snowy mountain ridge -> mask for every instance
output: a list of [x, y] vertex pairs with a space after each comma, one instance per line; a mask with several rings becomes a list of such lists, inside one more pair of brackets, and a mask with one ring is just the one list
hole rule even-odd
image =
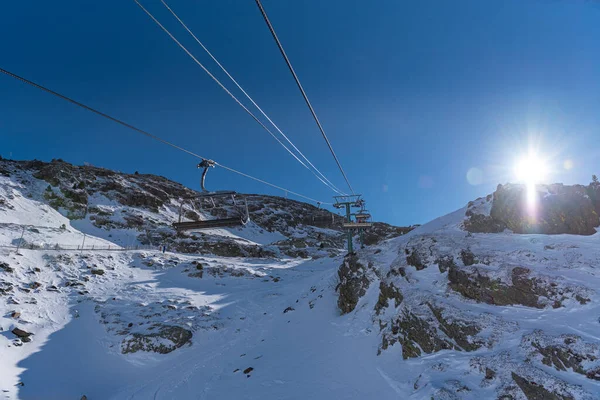
[[[509, 184], [455, 212], [412, 230], [378, 223], [368, 238], [368, 247], [345, 257], [340, 227], [321, 228], [307, 224], [306, 216], [316, 207], [270, 196], [248, 196], [252, 222], [243, 228], [213, 230], [203, 234], [177, 234], [171, 227], [178, 205], [170, 199], [194, 192], [163, 178], [122, 174], [64, 163], [0, 161], [0, 399], [212, 399], [216, 398], [283, 399], [377, 398], [390, 399], [600, 399], [599, 236], [588, 229], [599, 224], [590, 187], [540, 187], [540, 225], [523, 225], [520, 205], [521, 186]], [[160, 243], [170, 245], [167, 254], [134, 247]], [[207, 218], [220, 210], [189, 209], [192, 218]], [[81, 245], [85, 233], [85, 243], [107, 250], [69, 250]], [[579, 209], [564, 209], [561, 204], [571, 204], [574, 195]], [[537, 233], [516, 234], [517, 229], [535, 229]], [[544, 234], [569, 229], [579, 234]], [[16, 254], [14, 244], [25, 245]]]

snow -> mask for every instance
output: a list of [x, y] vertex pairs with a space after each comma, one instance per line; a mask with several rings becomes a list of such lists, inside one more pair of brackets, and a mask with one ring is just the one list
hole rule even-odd
[[[151, 251], [75, 251], [23, 248], [18, 255], [14, 249], [0, 247], [0, 262], [7, 262], [14, 272], [0, 271], [0, 282], [14, 288], [0, 299], [0, 399], [78, 399], [85, 394], [88, 399], [332, 399], [413, 399], [446, 398], [475, 399], [496, 398], [504, 376], [512, 371], [525, 376], [533, 364], [547, 386], [558, 385], [555, 377], [577, 388], [577, 400], [599, 398], [600, 384], [572, 371], [558, 371], [537, 361], [531, 365], [524, 362], [527, 350], [521, 340], [543, 327], [545, 342], [569, 333], [591, 344], [600, 342], [598, 330], [599, 297], [600, 233], [588, 237], [565, 235], [468, 234], [461, 229], [466, 207], [360, 253], [360, 258], [373, 264], [373, 281], [353, 312], [341, 316], [337, 307], [337, 271], [343, 258], [296, 259], [284, 258], [262, 259], [189, 255]], [[443, 301], [448, 320], [480, 321], [485, 328], [478, 336], [489, 344], [473, 352], [446, 350], [403, 361], [399, 342], [377, 355], [382, 337], [373, 309], [379, 295], [378, 281], [397, 265], [406, 266], [404, 249], [419, 246], [426, 248], [435, 245], [435, 249], [457, 256], [466, 247], [488, 262], [473, 266], [505, 281], [508, 267], [521, 266], [591, 299], [587, 305], [568, 298], [559, 309], [490, 305], [469, 300], [450, 290], [446, 274], [431, 265], [419, 271], [407, 266], [405, 278], [397, 278], [404, 299], [401, 307]], [[119, 247], [134, 243], [139, 232], [126, 229], [101, 230], [87, 219], [72, 222], [36, 198], [23, 195], [28, 190], [14, 181], [0, 176], [0, 193], [14, 208], [0, 209], [0, 246], [14, 244], [27, 224], [24, 239], [28, 243], [80, 245], [86, 233], [86, 244]], [[133, 335], [152, 332], [155, 326], [180, 326], [193, 332], [191, 342], [168, 354], [145, 352], [122, 354], [122, 342]], [[288, 237], [279, 232], [268, 232], [252, 222], [242, 228], [211, 230], [210, 235], [264, 246], [290, 237], [299, 238], [306, 234], [291, 228]], [[127, 207], [96, 196], [89, 202], [116, 214]], [[10, 331], [16, 326], [34, 334], [30, 343], [21, 343]], [[480, 370], [488, 366], [498, 371], [499, 379], [486, 383]], [[391, 320], [399, 311], [391, 303], [378, 318]], [[482, 200], [475, 204], [478, 212], [489, 212], [489, 202]], [[175, 218], [168, 207], [160, 214], [166, 223]], [[171, 345], [167, 339], [153, 338], [154, 342]], [[103, 269], [104, 275], [91, 274], [92, 269]], [[148, 213], [144, 218], [157, 218], [157, 214]], [[22, 315], [13, 319], [14, 310]]]

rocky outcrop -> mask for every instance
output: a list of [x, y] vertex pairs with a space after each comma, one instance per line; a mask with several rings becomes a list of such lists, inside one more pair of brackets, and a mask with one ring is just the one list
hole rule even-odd
[[529, 193], [526, 185], [499, 185], [493, 196], [492, 204], [489, 213], [477, 211], [477, 207], [468, 207], [466, 213], [466, 219], [463, 225], [467, 231], [481, 233], [494, 233], [509, 229], [516, 233], [566, 234], [591, 235], [596, 232], [595, 228], [600, 226], [599, 212], [600, 202], [594, 197], [600, 190], [593, 186], [555, 184], [549, 185], [537, 185], [533, 194]]
[[580, 296], [580, 302], [584, 302], [588, 299], [577, 293], [577, 288], [559, 287], [557, 281], [539, 276], [534, 276], [529, 269], [521, 267], [507, 267], [510, 279], [505, 281], [495, 276], [494, 271], [473, 266], [466, 268], [450, 267], [448, 275], [450, 288], [468, 298], [481, 302], [494, 305], [513, 305], [517, 304], [537, 308], [544, 308], [550, 305], [555, 308], [561, 307], [563, 301], [569, 298]]
[[358, 257], [354, 254], [346, 256], [343, 263], [338, 270], [339, 285], [337, 289], [339, 293], [338, 300], [338, 306], [342, 314], [346, 314], [354, 310], [360, 298], [365, 294], [370, 282], [367, 276], [367, 267], [360, 263]]
[[376, 245], [380, 243], [385, 240], [403, 235], [413, 230], [415, 226], [398, 227], [394, 226], [384, 223], [378, 222], [374, 222], [372, 227], [365, 231], [363, 235], [363, 241], [364, 245], [369, 246]]
[[545, 365], [554, 367], [558, 371], [566, 371], [570, 370], [593, 380], [600, 381], [600, 346], [596, 343], [592, 343], [584, 342], [578, 335], [568, 335], [552, 336], [545, 334], [540, 329], [524, 337], [521, 344], [524, 350], [528, 352], [529, 357], [534, 358], [540, 361]]
[[177, 326], [159, 326], [157, 332], [147, 333], [134, 333], [126, 337], [123, 341], [121, 347], [122, 354], [134, 353], [139, 351], [154, 352], [162, 354], [167, 354], [181, 347], [190, 341], [192, 337], [192, 333], [188, 330]]
[[378, 316], [381, 311], [389, 306], [389, 300], [394, 300], [394, 307], [398, 307], [401, 303], [403, 299], [403, 297], [399, 289], [395, 287], [393, 283], [386, 284], [383, 280], [380, 284], [380, 291], [379, 295], [378, 300], [375, 306], [375, 311]]
[[512, 378], [521, 390], [525, 396], [529, 400], [574, 400], [574, 398], [570, 396], [561, 395], [550, 391], [543, 386], [536, 382], [528, 380], [512, 372], [511, 374]]
[[419, 357], [424, 353], [432, 353], [447, 349], [451, 349], [455, 348], [454, 344], [440, 335], [432, 321], [417, 315], [405, 307], [399, 316], [392, 321], [389, 332], [383, 334], [381, 349], [384, 350], [398, 341], [402, 347], [402, 355], [404, 359]]

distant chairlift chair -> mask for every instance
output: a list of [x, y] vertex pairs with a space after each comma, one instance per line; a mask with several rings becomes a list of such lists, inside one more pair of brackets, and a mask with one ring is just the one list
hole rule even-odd
[[[209, 168], [215, 167], [215, 162], [212, 160], [204, 159], [196, 166], [203, 169], [201, 180], [201, 186], [202, 192], [198, 195], [182, 200], [180, 204], [178, 221], [172, 225], [179, 231], [184, 231], [204, 229], [215, 228], [232, 227], [245, 225], [249, 220], [249, 213], [246, 199], [242, 197], [244, 204], [239, 204], [234, 197], [238, 194], [234, 191], [218, 191], [210, 192], [205, 187], [205, 179]], [[189, 201], [193, 205], [193, 200], [200, 199], [209, 199], [215, 208], [214, 199], [231, 197], [232, 202], [237, 214], [236, 216], [199, 221], [182, 221], [183, 209], [184, 204]]]

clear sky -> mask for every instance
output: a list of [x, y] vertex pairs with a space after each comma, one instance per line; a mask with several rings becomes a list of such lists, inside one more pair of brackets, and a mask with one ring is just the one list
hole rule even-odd
[[[600, 4], [582, 0], [485, 0], [433, 1], [263, 0], [264, 6], [356, 191], [363, 194], [375, 219], [396, 224], [422, 223], [461, 207], [471, 199], [491, 193], [497, 184], [513, 180], [512, 166], [534, 136], [539, 150], [555, 168], [550, 180], [571, 183], [587, 183], [592, 172], [600, 174]], [[219, 162], [326, 202], [333, 193], [295, 161], [142, 12], [132, 0], [7, 1], [0, 14], [0, 66]], [[3, 75], [0, 79], [0, 155], [17, 159], [62, 159], [77, 164], [88, 163], [121, 171], [159, 174], [193, 187], [198, 187], [197, 159], [169, 148]], [[312, 162], [343, 190], [345, 184], [253, 0], [190, 1], [172, 0], [168, 3]], [[229, 87], [233, 87], [158, 0], [144, 0], [144, 4]], [[209, 188], [282, 195], [270, 188], [219, 169], [210, 172], [207, 182]]]

